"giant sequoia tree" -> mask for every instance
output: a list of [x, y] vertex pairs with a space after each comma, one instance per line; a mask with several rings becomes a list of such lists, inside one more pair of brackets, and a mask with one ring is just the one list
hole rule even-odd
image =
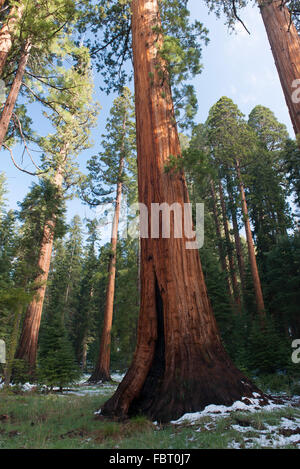
[[[300, 68], [300, 39], [295, 25], [293, 21], [299, 26], [299, 2], [296, 0], [253, 0], [259, 7], [268, 37], [277, 70], [294, 129], [296, 135], [300, 133], [300, 109], [299, 90]], [[248, 0], [221, 0], [217, 2], [214, 0], [205, 0], [211, 10], [215, 10], [218, 16], [222, 10], [227, 17], [230, 26], [237, 20], [241, 21], [239, 16], [238, 9], [244, 7], [251, 2]]]
[[245, 160], [249, 157], [249, 153], [256, 148], [256, 138], [243, 120], [243, 116], [235, 104], [228, 97], [223, 97], [211, 108], [207, 122], [208, 130], [208, 136], [211, 146], [213, 155], [217, 165], [222, 165], [235, 168], [240, 192], [241, 203], [247, 240], [248, 250], [249, 257], [258, 313], [263, 315], [265, 309], [261, 285], [253, 241], [248, 211], [248, 207], [245, 192], [245, 186], [242, 175], [241, 168], [241, 164], [245, 164]]
[[[223, 347], [207, 294], [198, 251], [186, 249], [186, 238], [174, 238], [171, 233], [171, 238], [141, 238], [141, 304], [138, 329], [137, 348], [131, 365], [125, 377], [114, 395], [102, 408], [103, 415], [125, 416], [141, 412], [161, 421], [166, 421], [180, 416], [185, 412], [198, 410], [211, 403], [230, 405], [236, 400], [253, 394], [254, 387], [231, 362]], [[158, 0], [132, 0], [132, 24], [137, 134], [139, 201], [148, 206], [150, 223], [151, 203], [183, 204], [189, 201], [185, 180], [183, 173], [166, 173], [164, 168], [171, 155], [180, 155], [180, 146], [176, 126], [166, 63], [160, 53], [163, 42]]]

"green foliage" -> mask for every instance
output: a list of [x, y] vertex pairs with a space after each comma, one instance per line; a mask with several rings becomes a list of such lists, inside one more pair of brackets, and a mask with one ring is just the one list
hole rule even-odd
[[289, 337], [295, 339], [299, 338], [300, 330], [299, 305], [300, 299], [299, 283], [300, 269], [300, 237], [297, 233], [295, 236], [289, 236], [281, 237], [269, 252], [266, 257], [265, 274], [264, 279], [266, 295], [270, 310], [278, 319], [281, 325], [281, 331], [284, 332], [288, 331]]
[[[101, 267], [97, 254], [98, 230], [98, 225], [96, 220], [92, 220], [87, 223], [88, 235], [81, 262], [82, 266], [80, 273], [79, 285], [76, 289], [76, 299], [74, 298], [73, 303], [75, 307], [70, 319], [71, 336], [76, 355], [76, 360], [83, 370], [86, 370], [87, 362], [87, 356], [90, 344], [94, 342], [96, 333], [95, 326], [96, 318], [99, 313], [99, 282], [97, 282], [97, 274]], [[100, 297], [103, 290], [100, 287]]]
[[115, 99], [106, 124], [106, 132], [102, 137], [102, 143], [103, 151], [93, 157], [88, 161], [87, 168], [89, 172], [87, 177], [82, 185], [83, 197], [86, 202], [93, 206], [99, 205], [103, 203], [114, 201], [115, 197], [110, 194], [115, 194], [117, 184], [122, 182], [122, 192], [127, 194], [132, 199], [136, 194], [137, 188], [135, 183], [137, 170], [136, 165], [135, 123], [134, 119], [134, 105], [133, 98], [129, 89], [124, 87], [122, 94]]
[[300, 206], [300, 151], [297, 142], [290, 139], [288, 139], [285, 144], [280, 155], [283, 167], [283, 171], [286, 172], [289, 185], [290, 193], [294, 196], [295, 202], [299, 210]]
[[136, 346], [137, 324], [139, 309], [138, 265], [138, 240], [121, 240], [118, 245], [116, 287], [114, 307], [114, 318], [112, 332], [112, 340], [111, 363], [112, 369], [121, 370], [125, 370], [129, 367]]
[[274, 114], [270, 109], [260, 105], [258, 105], [250, 112], [248, 122], [249, 126], [254, 129], [260, 140], [262, 145], [269, 151], [274, 152], [281, 150], [283, 145], [285, 141], [288, 137], [288, 133], [285, 125], [278, 122], [278, 121]]
[[247, 343], [248, 354], [247, 359], [247, 365], [248, 369], [253, 370], [258, 374], [268, 374], [286, 369], [291, 359], [291, 354], [286, 345], [286, 339], [279, 332], [274, 320], [275, 319], [268, 315], [263, 328], [259, 320], [252, 320]]
[[79, 378], [80, 374], [79, 370], [76, 366], [74, 352], [61, 318], [58, 314], [53, 316], [49, 315], [47, 319], [46, 325], [44, 325], [43, 333], [40, 350], [39, 351], [37, 375], [38, 373], [38, 380], [43, 384], [45, 384], [51, 388], [57, 385], [61, 389]]
[[287, 201], [288, 191], [286, 180], [286, 176], [282, 170], [282, 149], [288, 136], [285, 125], [279, 123], [274, 115], [269, 109], [262, 106], [256, 106], [250, 113], [248, 122], [259, 137], [260, 144], [257, 151], [254, 152], [252, 157], [248, 159], [245, 174], [245, 179], [247, 186], [246, 194], [249, 212], [253, 225], [253, 230], [258, 252], [258, 260], [263, 272], [263, 257], [274, 245], [278, 236], [284, 236], [293, 225], [290, 208]]
[[[256, 374], [261, 375], [280, 372], [294, 376], [296, 371], [291, 362], [291, 340], [299, 336], [298, 291], [299, 278], [298, 247], [298, 236], [287, 237], [287, 233], [293, 226], [288, 199], [288, 190], [286, 164], [288, 154], [284, 151], [287, 134], [285, 126], [279, 123], [273, 113], [263, 106], [257, 106], [250, 114], [248, 124], [236, 105], [229, 98], [223, 97], [211, 108], [206, 123], [195, 126], [189, 144], [183, 153], [182, 159], [171, 156], [166, 171], [179, 171], [184, 168], [192, 202], [205, 201], [205, 242], [200, 254], [209, 295], [225, 347], [237, 366], [247, 374]], [[222, 227], [223, 219], [218, 201], [216, 199], [214, 215], [211, 188], [212, 183], [218, 200], [218, 190], [220, 182], [223, 190], [228, 220], [232, 221], [234, 212], [240, 229], [243, 223], [238, 183], [235, 172], [235, 160], [241, 160], [241, 171], [245, 186], [250, 219], [256, 246], [266, 305], [270, 313], [267, 317], [264, 330], [255, 313], [255, 300], [247, 251], [245, 244], [241, 238], [242, 251], [245, 263], [245, 277], [242, 292], [242, 310], [238, 313], [233, 309], [226, 287], [226, 273], [221, 270], [219, 241], [215, 231], [214, 216], [218, 218], [221, 231], [221, 247], [224, 257], [229, 251], [229, 247], [225, 241]], [[288, 168], [294, 168], [294, 175], [297, 170], [297, 163], [292, 163]], [[235, 245], [231, 243], [232, 254], [236, 256]], [[237, 270], [238, 283], [242, 281]], [[294, 157], [298, 150], [294, 147]]]
[[17, 139], [23, 144], [25, 139], [39, 143], [39, 137], [32, 129], [32, 121], [26, 112], [29, 104], [37, 102], [65, 118], [68, 111], [73, 112], [70, 102], [71, 100], [80, 102], [84, 98], [86, 89], [84, 86], [78, 93], [78, 86], [75, 82], [74, 73], [75, 68], [78, 75], [85, 74], [85, 69], [89, 61], [89, 55], [86, 49], [75, 45], [76, 28], [80, 19], [84, 13], [84, 8], [90, 3], [86, 0], [79, 3], [74, 0], [49, 0], [39, 2], [38, 9], [35, 2], [9, 2], [7, 11], [9, 15], [12, 6], [16, 5], [22, 9], [20, 18], [16, 18], [16, 27], [12, 39], [12, 46], [7, 59], [3, 77], [8, 93], [15, 75], [16, 69], [15, 64], [18, 64], [25, 44], [29, 41], [32, 45], [29, 58], [23, 79], [23, 84], [18, 101], [22, 99], [22, 103], [17, 103], [11, 120], [6, 138], [6, 145], [11, 146]]
[[[219, 19], [223, 14], [225, 18], [225, 22], [232, 31], [237, 22], [241, 22], [246, 28], [246, 26], [242, 20], [242, 11], [246, 6], [255, 4], [259, 6], [270, 3], [275, 0], [209, 0], [205, 0], [205, 1], [209, 8], [209, 10], [214, 12]], [[300, 4], [299, 0], [287, 0], [283, 3], [289, 10], [292, 16], [292, 18], [299, 32], [299, 20]]]
[[[167, 65], [168, 76], [161, 77], [171, 82], [177, 121], [183, 128], [190, 125], [197, 110], [197, 101], [193, 86], [186, 83], [188, 79], [200, 73], [202, 69], [201, 61], [202, 45], [208, 42], [208, 30], [198, 21], [191, 22], [186, 0], [180, 2], [176, 0], [168, 1], [160, 0], [159, 4], [162, 23], [162, 30], [156, 32], [164, 34], [164, 42], [160, 52]], [[103, 1], [94, 6], [90, 7], [80, 23], [79, 29], [85, 40], [85, 44], [89, 47], [97, 69], [103, 77], [104, 84], [101, 89], [107, 92], [116, 91], [121, 92], [127, 81], [132, 79], [132, 70], [126, 65], [132, 58], [131, 13], [130, 0], [114, 1], [109, 2]], [[89, 26], [93, 34], [93, 38], [84, 38]]]

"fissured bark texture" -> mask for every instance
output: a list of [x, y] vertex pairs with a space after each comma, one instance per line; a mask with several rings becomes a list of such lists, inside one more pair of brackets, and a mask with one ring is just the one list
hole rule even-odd
[[[101, 409], [103, 415], [122, 417], [142, 413], [162, 422], [177, 418], [186, 412], [197, 411], [212, 403], [229, 405], [243, 396], [250, 396], [255, 389], [232, 364], [222, 345], [207, 293], [198, 251], [186, 249], [186, 239], [172, 237], [168, 239], [141, 238], [141, 304], [138, 328], [137, 348], [131, 366], [115, 394]], [[154, 28], [161, 26], [157, 0], [132, 0], [132, 16], [137, 134], [139, 199], [149, 208], [149, 227], [151, 223], [150, 203], [182, 204], [189, 201], [184, 175], [179, 173], [166, 173], [164, 167], [171, 155], [180, 155], [180, 146], [174, 116], [172, 101], [165, 64], [160, 60], [158, 50], [163, 39]]]

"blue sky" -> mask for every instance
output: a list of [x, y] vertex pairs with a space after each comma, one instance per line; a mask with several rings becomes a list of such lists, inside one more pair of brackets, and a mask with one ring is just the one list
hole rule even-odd
[[[226, 95], [232, 99], [246, 116], [258, 104], [269, 107], [275, 114], [277, 118], [287, 126], [289, 133], [293, 138], [293, 131], [270, 48], [259, 11], [256, 7], [249, 7], [240, 14], [251, 33], [250, 37], [241, 25], [237, 25], [236, 33], [230, 34], [224, 24], [224, 19], [218, 19], [212, 14], [208, 14], [207, 7], [198, 0], [189, 0], [192, 17], [201, 21], [209, 30], [210, 44], [203, 48], [203, 60], [204, 68], [202, 74], [194, 80], [199, 106], [196, 122], [205, 122], [210, 108], [221, 96]], [[36, 179], [18, 171], [12, 164], [6, 151], [1, 151], [2, 170], [6, 173], [9, 192], [9, 199], [8, 206], [13, 209], [17, 208], [17, 201], [21, 201], [25, 196], [32, 181]], [[95, 73], [95, 94], [102, 107], [97, 128], [93, 132], [94, 148], [88, 150], [80, 156], [80, 165], [83, 171], [90, 156], [99, 151], [101, 135], [104, 131], [106, 119], [115, 96], [111, 95], [107, 96], [99, 92], [100, 76]], [[67, 215], [68, 221], [77, 213], [82, 217], [91, 216], [90, 210], [77, 199], [69, 202]], [[36, 106], [31, 116], [38, 131], [43, 134], [47, 134], [47, 127], [40, 115], [39, 110]], [[15, 147], [14, 152], [16, 159], [20, 162], [21, 154], [20, 147]]]

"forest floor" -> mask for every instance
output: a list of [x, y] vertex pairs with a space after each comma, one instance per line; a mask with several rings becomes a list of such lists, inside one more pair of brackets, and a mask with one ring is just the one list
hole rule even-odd
[[104, 385], [88, 386], [83, 382], [62, 393], [57, 392], [44, 394], [28, 385], [17, 391], [12, 388], [9, 393], [0, 392], [0, 449], [115, 449], [198, 449], [289, 448], [300, 449], [300, 396], [289, 397], [281, 395], [281, 403], [268, 406], [262, 410], [257, 410], [257, 405], [249, 406], [249, 410], [245, 410], [243, 403], [236, 403], [230, 408], [219, 406], [209, 406], [201, 412], [184, 416], [175, 422], [163, 425], [152, 422], [143, 417], [136, 417], [122, 423], [104, 419], [96, 412], [114, 391], [121, 376], [113, 375], [115, 382]]

